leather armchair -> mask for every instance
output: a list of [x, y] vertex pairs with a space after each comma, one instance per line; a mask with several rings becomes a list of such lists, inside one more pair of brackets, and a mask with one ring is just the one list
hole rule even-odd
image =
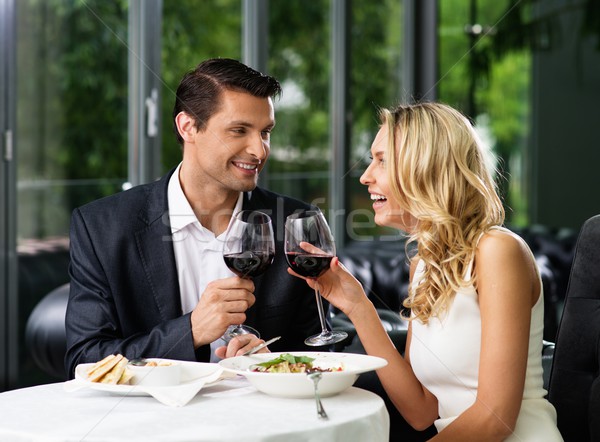
[[600, 214], [591, 218], [584, 223], [577, 241], [576, 250], [568, 285], [562, 317], [558, 331], [549, 386], [549, 399], [557, 409], [558, 427], [566, 442], [600, 441]]
[[67, 376], [64, 361], [66, 350], [65, 316], [69, 293], [69, 284], [67, 283], [55, 289], [46, 295], [34, 308], [27, 321], [25, 332], [25, 342], [34, 361], [43, 371], [52, 376], [62, 380], [67, 380]]

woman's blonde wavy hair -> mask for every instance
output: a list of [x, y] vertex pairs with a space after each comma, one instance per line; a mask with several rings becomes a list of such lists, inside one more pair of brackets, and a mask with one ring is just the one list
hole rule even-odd
[[495, 183], [486, 163], [486, 154], [477, 135], [468, 120], [459, 111], [440, 103], [421, 103], [410, 105], [401, 105], [391, 110], [383, 109], [381, 113], [382, 126], [387, 126], [389, 136], [386, 153], [388, 177], [393, 198], [416, 219], [416, 225], [406, 244], [417, 243], [416, 254], [411, 258], [424, 261], [424, 276], [418, 286], [410, 288], [410, 295], [404, 302], [404, 306], [410, 309], [415, 318], [426, 324], [432, 316], [437, 316], [445, 309], [457, 290], [475, 281], [465, 282], [465, 271], [474, 256], [476, 246], [481, 233], [504, 222], [504, 209], [497, 192]]

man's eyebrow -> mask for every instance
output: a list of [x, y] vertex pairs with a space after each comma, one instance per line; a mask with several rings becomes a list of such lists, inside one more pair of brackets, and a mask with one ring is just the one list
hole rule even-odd
[[[243, 120], [236, 120], [229, 122], [230, 127], [231, 126], [241, 126], [251, 128], [255, 126], [251, 123]], [[266, 125], [264, 129], [271, 129], [276, 126], [275, 125], [275, 121], [272, 122]]]
[[234, 120], [229, 123], [229, 125], [234, 126], [240, 126], [251, 127], [254, 126], [250, 123], [246, 121], [240, 120]]

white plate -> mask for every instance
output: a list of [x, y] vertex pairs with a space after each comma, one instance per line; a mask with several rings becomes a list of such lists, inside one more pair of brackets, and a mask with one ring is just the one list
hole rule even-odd
[[[181, 379], [180, 384], [171, 386], [157, 387], [152, 387], [155, 389], [166, 389], [183, 388], [187, 386], [191, 387], [195, 384], [201, 381], [205, 384], [217, 380], [224, 369], [217, 364], [213, 363], [205, 363], [164, 359], [159, 359], [163, 361], [181, 364]], [[114, 385], [92, 382], [87, 379], [87, 372], [94, 363], [86, 363], [77, 365], [75, 372], [75, 379], [82, 381], [90, 388], [96, 390], [125, 395], [152, 395], [147, 386], [137, 385]]]
[[[277, 352], [275, 353], [262, 353], [249, 356], [240, 356], [226, 359], [218, 362], [225, 370], [246, 377], [251, 384], [260, 391], [273, 396], [293, 398], [309, 398], [314, 396], [314, 384], [304, 373], [265, 373], [251, 371], [250, 367], [256, 364], [274, 359], [286, 352]], [[315, 359], [313, 365], [322, 368], [343, 366], [343, 371], [324, 372], [318, 386], [320, 395], [324, 397], [340, 393], [353, 385], [359, 374], [381, 368], [387, 365], [387, 361], [382, 358], [359, 354], [323, 352], [288, 352], [295, 356], [308, 356]]]

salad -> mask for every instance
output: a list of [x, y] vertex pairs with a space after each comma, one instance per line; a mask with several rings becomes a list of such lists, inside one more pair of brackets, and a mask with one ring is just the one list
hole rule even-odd
[[277, 373], [300, 373], [323, 372], [334, 372], [343, 371], [343, 367], [322, 368], [313, 365], [314, 358], [306, 356], [297, 356], [287, 353], [281, 355], [278, 357], [262, 363], [256, 364], [250, 367], [250, 370], [254, 372]]

